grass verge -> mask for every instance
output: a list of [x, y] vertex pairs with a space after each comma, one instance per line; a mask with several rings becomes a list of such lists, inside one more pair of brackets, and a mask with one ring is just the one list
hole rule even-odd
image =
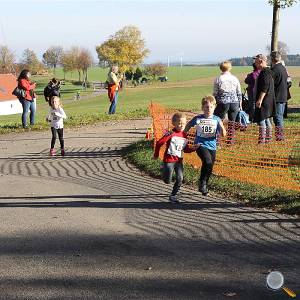
[[[149, 116], [149, 111], [146, 109], [138, 109], [138, 110], [110, 115], [103, 113], [96, 113], [92, 114], [90, 113], [78, 115], [71, 115], [64, 123], [64, 127], [66, 128], [79, 127], [87, 125], [91, 125], [107, 121], [112, 121], [125, 120], [145, 118], [145, 117]], [[11, 122], [0, 126], [0, 134], [14, 133], [27, 131], [29, 129], [23, 129], [20, 123]], [[36, 124], [30, 127], [30, 131], [41, 131], [49, 129], [49, 123], [44, 120], [38, 120]]]
[[[257, 185], [241, 182], [218, 176], [212, 176], [210, 183], [210, 189], [217, 193], [243, 203], [250, 206], [263, 207], [270, 208], [282, 213], [297, 215], [300, 215], [300, 193], [291, 191], [269, 188]], [[148, 141], [139, 141], [123, 149], [123, 156], [130, 162], [146, 173], [153, 177], [160, 178], [160, 161], [152, 159], [153, 151], [152, 142]], [[188, 165], [185, 165], [184, 176], [185, 180], [185, 184], [190, 185], [196, 188], [199, 175], [199, 171]]]

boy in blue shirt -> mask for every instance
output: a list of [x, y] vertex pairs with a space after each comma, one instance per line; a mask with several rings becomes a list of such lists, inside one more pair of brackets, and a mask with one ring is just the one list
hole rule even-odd
[[213, 95], [207, 95], [202, 100], [202, 106], [203, 114], [198, 115], [188, 122], [186, 126], [184, 131], [187, 132], [193, 127], [196, 127], [196, 134], [194, 144], [199, 144], [200, 146], [196, 151], [202, 162], [201, 172], [199, 182], [199, 191], [204, 195], [208, 195], [208, 189], [207, 187], [209, 179], [212, 173], [214, 162], [215, 162], [217, 145], [217, 137], [220, 133], [221, 136], [226, 136], [226, 130], [220, 118], [213, 114], [216, 106], [216, 101]]

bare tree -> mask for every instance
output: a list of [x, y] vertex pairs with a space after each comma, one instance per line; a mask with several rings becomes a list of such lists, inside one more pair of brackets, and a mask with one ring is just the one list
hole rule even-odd
[[88, 68], [92, 65], [93, 61], [92, 55], [88, 49], [81, 48], [79, 54], [78, 58], [78, 62], [79, 66], [82, 71], [83, 75], [84, 86], [86, 87], [86, 86], [88, 79]]
[[83, 75], [83, 80], [86, 84], [87, 80], [87, 71], [90, 66], [91, 66], [93, 61], [92, 56], [89, 51], [89, 50], [82, 48], [77, 47], [73, 47], [69, 50], [64, 52], [62, 55], [61, 63], [63, 67], [64, 73], [76, 70], [78, 73], [78, 80], [81, 81], [81, 75]]
[[41, 62], [38, 60], [37, 56], [34, 51], [27, 48], [28, 49], [25, 49], [22, 56], [21, 63], [22, 68], [25, 68], [30, 70], [32, 74], [36, 74], [42, 69], [43, 69]]
[[[287, 60], [287, 56], [289, 52], [289, 48], [287, 44], [281, 41], [278, 41], [277, 51], [279, 51], [280, 52], [283, 59], [286, 60]], [[271, 53], [271, 49], [270, 45], [267, 45], [266, 49], [268, 53]]]
[[278, 40], [279, 22], [280, 18], [279, 17], [280, 12], [280, 8], [284, 9], [284, 8], [292, 6], [293, 4], [297, 2], [297, 0], [268, 0], [269, 4], [273, 6], [273, 15], [272, 28], [271, 47], [271, 51], [279, 50], [278, 49]]
[[63, 50], [63, 48], [59, 46], [53, 46], [49, 48], [46, 51], [43, 55], [43, 61], [46, 66], [55, 68], [54, 69], [54, 73], [57, 66], [61, 61]]
[[81, 81], [81, 71], [80, 66], [78, 62], [79, 52], [79, 48], [77, 47], [73, 47], [69, 50], [64, 52], [62, 56], [61, 65], [62, 63], [64, 73], [76, 70], [78, 71], [78, 76], [79, 76], [78, 80]]
[[65, 51], [67, 52], [63, 52], [61, 59], [61, 64], [63, 68], [64, 76], [64, 80], [65, 78], [65, 74], [74, 70], [75, 68], [75, 64], [73, 58], [70, 54], [69, 51]]
[[0, 46], [0, 73], [14, 73], [15, 57], [12, 51], [6, 46]]

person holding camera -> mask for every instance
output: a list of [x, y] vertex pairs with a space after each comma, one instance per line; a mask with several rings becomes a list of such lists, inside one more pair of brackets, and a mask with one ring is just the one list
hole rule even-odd
[[120, 88], [121, 90], [122, 84], [122, 77], [120, 78], [119, 79], [117, 75], [119, 70], [118, 66], [115, 66], [115, 65], [111, 67], [107, 77], [108, 89], [108, 97], [111, 104], [110, 105], [108, 114], [115, 114], [117, 102], [118, 100], [118, 92]]
[[25, 97], [18, 100], [21, 102], [23, 108], [22, 119], [22, 124], [23, 128], [28, 128], [27, 123], [27, 117], [30, 110], [30, 125], [34, 125], [35, 123], [36, 103], [35, 104], [36, 99], [36, 95], [34, 91], [36, 87], [36, 83], [30, 81], [30, 79], [31, 75], [29, 70], [27, 69], [23, 69], [25, 70], [22, 70], [17, 80], [18, 80], [18, 87], [21, 89], [25, 90]]
[[44, 89], [44, 93], [45, 101], [48, 102], [49, 106], [51, 106], [50, 99], [55, 96], [60, 97], [60, 81], [55, 78], [52, 78], [48, 84]]

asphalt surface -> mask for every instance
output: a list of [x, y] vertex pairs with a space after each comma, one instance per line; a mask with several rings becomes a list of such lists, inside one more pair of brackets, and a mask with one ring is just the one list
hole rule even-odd
[[0, 243], [0, 299], [200, 299], [252, 299], [290, 299], [282, 291], [274, 292], [265, 287], [265, 278], [269, 270], [280, 270], [285, 277], [285, 285], [300, 294], [300, 220], [293, 217], [255, 208], [251, 208], [213, 195], [205, 197], [187, 187], [183, 188], [180, 196], [181, 204], [175, 206], [167, 201], [171, 187], [140, 172], [121, 158], [120, 149], [131, 142], [144, 137], [150, 120], [139, 120], [110, 123], [65, 131], [66, 157], [49, 157], [50, 131], [41, 133], [30, 132], [0, 136], [0, 217], [1, 222]]

